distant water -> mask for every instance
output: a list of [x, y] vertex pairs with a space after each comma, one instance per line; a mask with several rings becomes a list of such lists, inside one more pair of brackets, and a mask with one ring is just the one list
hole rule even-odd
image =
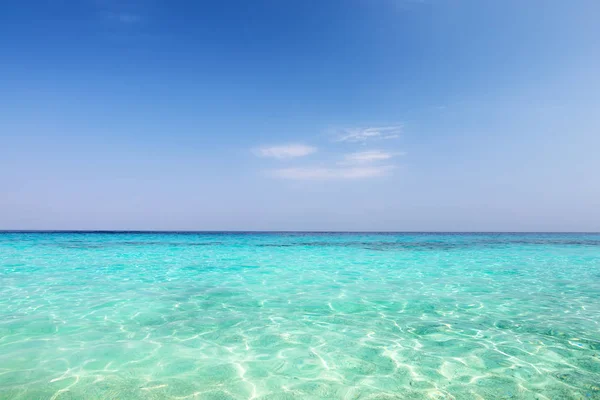
[[529, 399], [600, 399], [600, 234], [324, 234], [0, 233], [0, 399]]

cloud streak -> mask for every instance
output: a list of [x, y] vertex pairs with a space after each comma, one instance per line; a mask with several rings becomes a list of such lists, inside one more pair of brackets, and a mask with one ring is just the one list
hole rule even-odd
[[370, 178], [386, 176], [395, 166], [386, 165], [384, 166], [370, 166], [360, 167], [338, 168], [316, 167], [288, 168], [280, 169], [273, 171], [274, 176], [280, 178], [290, 180], [349, 180]]
[[402, 125], [397, 125], [395, 126], [360, 128], [355, 128], [345, 129], [338, 133], [337, 137], [334, 141], [338, 142], [363, 143], [372, 140], [393, 139], [398, 138], [402, 130]]
[[340, 165], [366, 164], [373, 163], [381, 161], [389, 160], [394, 157], [399, 155], [403, 155], [405, 153], [393, 153], [380, 150], [371, 150], [369, 151], [357, 152], [344, 155], [344, 160], [338, 163]]
[[303, 157], [314, 153], [318, 150], [316, 147], [300, 144], [285, 144], [287, 145], [267, 146], [258, 148], [253, 151], [257, 156], [262, 157], [281, 159], [287, 159], [292, 158]]

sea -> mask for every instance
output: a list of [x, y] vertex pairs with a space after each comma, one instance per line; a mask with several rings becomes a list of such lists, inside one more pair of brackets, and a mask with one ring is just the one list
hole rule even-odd
[[190, 232], [1, 232], [0, 237], [0, 399], [370, 399], [553, 399], [600, 399], [600, 234], [516, 233], [394, 233]]

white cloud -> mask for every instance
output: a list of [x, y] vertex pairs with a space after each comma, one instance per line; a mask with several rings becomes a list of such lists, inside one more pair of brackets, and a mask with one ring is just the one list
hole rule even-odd
[[346, 154], [343, 161], [339, 163], [340, 165], [363, 164], [373, 163], [374, 162], [388, 160], [398, 155], [402, 155], [405, 153], [392, 153], [379, 150], [373, 150], [369, 151], [357, 152], [354, 153]]
[[389, 166], [372, 166], [360, 167], [338, 168], [314, 167], [292, 168], [279, 169], [274, 171], [274, 175], [279, 178], [294, 180], [345, 180], [371, 178], [385, 176], [395, 167]]
[[345, 129], [338, 133], [338, 136], [335, 141], [340, 142], [346, 142], [363, 143], [369, 140], [393, 139], [398, 138], [402, 130], [402, 126], [398, 125], [396, 126], [378, 127]]
[[269, 157], [273, 158], [282, 159], [300, 157], [306, 156], [316, 152], [317, 148], [301, 144], [288, 144], [286, 145], [270, 146], [258, 148], [254, 150], [255, 154], [261, 157]]

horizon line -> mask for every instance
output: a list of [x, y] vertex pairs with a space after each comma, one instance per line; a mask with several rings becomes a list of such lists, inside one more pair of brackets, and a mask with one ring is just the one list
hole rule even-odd
[[0, 229], [0, 233], [95, 233], [112, 233], [117, 234], [134, 233], [145, 234], [143, 233], [202, 234], [245, 233], [250, 234], [254, 233], [261, 234], [310, 233], [319, 234], [404, 234], [600, 234], [600, 231], [440, 231], [399, 231], [383, 230], [379, 231], [375, 230], [371, 231], [365, 230], [130, 230], [126, 229], [120, 230], [96, 229]]

